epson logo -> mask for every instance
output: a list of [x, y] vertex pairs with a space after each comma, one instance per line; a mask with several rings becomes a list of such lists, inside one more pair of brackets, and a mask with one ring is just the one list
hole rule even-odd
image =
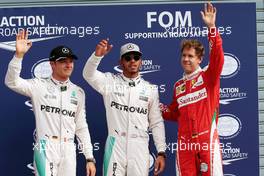
[[152, 28], [152, 24], [154, 23], [158, 23], [158, 25], [164, 28], [176, 27], [175, 28], [182, 26], [192, 26], [192, 24], [191, 11], [186, 11], [184, 14], [180, 11], [171, 12], [167, 11], [163, 11], [160, 13], [153, 11], [155, 12], [147, 12], [147, 28]]
[[218, 120], [218, 126], [219, 138], [222, 139], [230, 139], [235, 137], [240, 133], [242, 128], [242, 124], [239, 118], [232, 114], [220, 114]]
[[228, 78], [232, 77], [236, 75], [240, 69], [240, 62], [238, 58], [234, 55], [229, 53], [224, 53], [224, 64], [223, 69], [221, 74], [221, 78]]
[[42, 59], [37, 62], [32, 66], [31, 70], [31, 74], [33, 78], [37, 77], [38, 78], [48, 78], [50, 77], [52, 73], [52, 69], [50, 65], [49, 59], [47, 58], [43, 59]]

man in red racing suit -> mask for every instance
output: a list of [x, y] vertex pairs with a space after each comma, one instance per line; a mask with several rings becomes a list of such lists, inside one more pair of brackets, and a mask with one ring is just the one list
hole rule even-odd
[[220, 76], [224, 61], [224, 57], [221, 38], [215, 27], [216, 8], [212, 6], [209, 2], [205, 7], [204, 12], [201, 12], [203, 20], [208, 28], [209, 34], [208, 34], [210, 49], [210, 61], [209, 66], [202, 70], [200, 66], [204, 52], [203, 44], [196, 40], [186, 40], [182, 42], [181, 53], [181, 62], [184, 72], [183, 78], [177, 81], [174, 86], [173, 99], [172, 103], [169, 106], [161, 105], [164, 119], [178, 122], [178, 141], [176, 158], [176, 168], [177, 176], [195, 176], [199, 175], [206, 176], [223, 176], [222, 165], [222, 161], [219, 141], [217, 129], [217, 123], [219, 108], [219, 100]]

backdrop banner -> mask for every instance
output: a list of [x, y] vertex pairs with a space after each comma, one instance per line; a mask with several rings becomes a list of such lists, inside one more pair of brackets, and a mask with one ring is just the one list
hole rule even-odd
[[[94, 154], [97, 161], [97, 175], [102, 175], [102, 165], [105, 141], [107, 136], [107, 131], [105, 111], [101, 95], [91, 88], [83, 78], [82, 73], [83, 67], [90, 55], [94, 52], [96, 44], [102, 39], [108, 38], [113, 47], [112, 51], [102, 60], [99, 69], [104, 72], [121, 72], [119, 61], [120, 46], [126, 43], [131, 42], [138, 44], [143, 52], [143, 64], [141, 68], [141, 73], [144, 78], [154, 84], [158, 85], [161, 102], [166, 104], [171, 103], [174, 83], [181, 78], [183, 73], [180, 63], [180, 40], [187, 38], [198, 39], [204, 43], [206, 50], [206, 54], [201, 67], [208, 65], [208, 50], [207, 29], [203, 23], [200, 13], [204, 5], [200, 3], [158, 3], [141, 4], [87, 5], [48, 7], [0, 8], [0, 61], [1, 97], [0, 138], [1, 142], [0, 149], [0, 165], [1, 175], [5, 176], [26, 175], [33, 175], [33, 156], [35, 123], [31, 100], [8, 89], [4, 84], [4, 80], [8, 64], [14, 55], [16, 35], [20, 29], [26, 29], [29, 33], [29, 39], [33, 41], [33, 46], [25, 56], [23, 62], [22, 77], [28, 79], [36, 77], [50, 77], [51, 69], [48, 60], [51, 49], [58, 45], [65, 45], [70, 47], [79, 58], [75, 63], [75, 67], [71, 80], [82, 87], [86, 93], [86, 102], [87, 118], [94, 148]], [[217, 13], [217, 26], [223, 40], [223, 46], [225, 54], [225, 64], [221, 75], [220, 104], [220, 116], [218, 123], [225, 176], [259, 176], [259, 146], [258, 123], [258, 110], [256, 24], [256, 3], [216, 3]], [[162, 175], [167, 176], [176, 175], [175, 168], [175, 155], [177, 147], [177, 123], [165, 122], [167, 149], [166, 169]], [[85, 159], [78, 149], [77, 176], [85, 176]], [[153, 168], [156, 152], [152, 139], [150, 145], [150, 175], [153, 175]]]

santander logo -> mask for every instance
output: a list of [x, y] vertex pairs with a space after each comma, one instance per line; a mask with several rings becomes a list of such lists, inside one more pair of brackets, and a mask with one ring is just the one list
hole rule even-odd
[[189, 104], [191, 104], [199, 101], [207, 97], [206, 89], [204, 88], [200, 90], [193, 93], [188, 94], [177, 99], [178, 105], [179, 103], [179, 108], [180, 108]]

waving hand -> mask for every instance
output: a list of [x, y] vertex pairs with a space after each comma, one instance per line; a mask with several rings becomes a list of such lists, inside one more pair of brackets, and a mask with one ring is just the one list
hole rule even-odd
[[28, 41], [28, 35], [27, 31], [23, 30], [21, 32], [20, 30], [16, 37], [16, 57], [20, 58], [24, 58], [23, 57], [25, 54], [30, 48], [32, 45], [32, 43], [29, 39]]
[[215, 27], [216, 15], [217, 10], [216, 9], [211, 3], [208, 3], [204, 5], [204, 11], [201, 11], [202, 18], [204, 22], [207, 26], [209, 28]]

